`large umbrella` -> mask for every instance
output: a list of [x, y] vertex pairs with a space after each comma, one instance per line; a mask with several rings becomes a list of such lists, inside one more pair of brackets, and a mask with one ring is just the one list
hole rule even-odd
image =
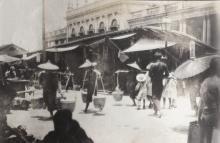
[[53, 64], [49, 61], [46, 61], [48, 62], [38, 65], [39, 68], [46, 70], [57, 70], [60, 68], [58, 66]]
[[199, 57], [201, 58], [192, 59], [188, 60], [182, 64], [175, 70], [174, 74], [177, 79], [184, 79], [193, 77], [205, 71], [209, 68], [209, 64], [211, 60], [215, 57], [220, 57], [217, 55], [209, 55], [211, 56]]
[[141, 69], [137, 63], [136, 60], [135, 62], [128, 64], [127, 65], [131, 67], [141, 71]]
[[6, 55], [0, 55], [0, 62], [6, 62], [6, 63], [18, 61], [21, 59], [14, 57], [13, 57]]

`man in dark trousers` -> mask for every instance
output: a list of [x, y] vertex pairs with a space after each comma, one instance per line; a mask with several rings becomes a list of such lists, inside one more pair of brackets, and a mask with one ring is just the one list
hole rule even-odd
[[200, 127], [201, 138], [200, 139], [200, 143], [212, 143], [212, 140], [215, 139], [216, 136], [213, 135], [213, 130], [219, 128], [219, 112], [220, 86], [220, 58], [218, 57], [216, 57], [211, 60], [209, 68], [207, 72], [208, 73], [208, 77], [202, 82], [200, 90], [201, 101], [200, 102], [198, 119]]
[[163, 78], [168, 77], [169, 74], [167, 65], [163, 62], [161, 60], [162, 54], [159, 52], [154, 53], [155, 61], [151, 64], [149, 72], [149, 75], [151, 79], [152, 85], [152, 96], [154, 104], [154, 114], [159, 116], [160, 117], [162, 116], [161, 113], [160, 101], [161, 99], [163, 88]]
[[97, 94], [97, 74], [94, 68], [95, 65], [97, 65], [96, 63], [92, 63], [88, 70], [87, 77], [86, 76], [87, 80], [87, 85], [86, 83], [87, 87], [87, 93], [86, 102], [86, 106], [84, 112], [86, 113], [88, 109], [90, 102], [92, 102], [92, 96]]
[[47, 71], [43, 73], [40, 76], [40, 83], [42, 84], [43, 90], [43, 97], [45, 104], [47, 107], [48, 111], [49, 111], [51, 116], [50, 118], [54, 117], [53, 116], [53, 111], [57, 109], [56, 100], [57, 93], [58, 87], [58, 80], [56, 74], [49, 70], [45, 70]]

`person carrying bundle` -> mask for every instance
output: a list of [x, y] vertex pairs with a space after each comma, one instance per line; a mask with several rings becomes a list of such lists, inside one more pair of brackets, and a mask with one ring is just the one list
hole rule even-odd
[[92, 102], [92, 96], [95, 95], [96, 97], [97, 93], [97, 78], [98, 74], [96, 70], [93, 68], [97, 65], [96, 63], [92, 63], [91, 66], [90, 68], [89, 66], [89, 69], [87, 73], [87, 77], [86, 75], [87, 81], [86, 79], [87, 83], [86, 82], [87, 89], [87, 93], [86, 102], [86, 106], [84, 110], [85, 114], [87, 112], [90, 102]]

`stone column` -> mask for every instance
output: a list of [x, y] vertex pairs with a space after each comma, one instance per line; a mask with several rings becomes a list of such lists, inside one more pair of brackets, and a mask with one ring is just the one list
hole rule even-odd
[[207, 31], [207, 27], [206, 16], [204, 16], [203, 19], [203, 36], [202, 41], [205, 42], [206, 42]]
[[210, 44], [211, 40], [211, 25], [210, 16], [207, 16], [207, 37], [206, 39], [207, 41], [206, 40], [207, 44]]
[[180, 31], [181, 32], [186, 33], [186, 21], [184, 20], [180, 20], [179, 24], [180, 22], [180, 29], [179, 27]]
[[98, 33], [99, 27], [99, 20], [96, 16], [95, 20], [96, 22], [96, 27], [95, 31], [97, 31]]
[[67, 41], [68, 43], [68, 38], [72, 37], [70, 36], [71, 34], [71, 28], [68, 24], [66, 31], [67, 35]]
[[182, 32], [185, 33], [186, 33], [186, 21], [184, 19], [182, 25], [183, 23], [183, 27]]

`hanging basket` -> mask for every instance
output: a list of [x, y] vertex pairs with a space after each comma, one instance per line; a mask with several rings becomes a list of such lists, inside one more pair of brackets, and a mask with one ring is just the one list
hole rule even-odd
[[99, 109], [100, 111], [104, 108], [106, 100], [106, 97], [102, 94], [106, 94], [105, 93], [101, 94], [103, 93], [98, 93], [96, 97], [95, 95], [93, 99], [94, 107]]
[[61, 109], [67, 109], [71, 111], [72, 113], [75, 109], [76, 103], [76, 101], [66, 100], [62, 100], [60, 101], [61, 105]]
[[113, 97], [115, 101], [121, 101], [123, 97], [123, 92], [121, 91], [116, 91], [112, 92]]
[[83, 103], [86, 103], [87, 99], [87, 90], [86, 89], [82, 89], [80, 90]]

